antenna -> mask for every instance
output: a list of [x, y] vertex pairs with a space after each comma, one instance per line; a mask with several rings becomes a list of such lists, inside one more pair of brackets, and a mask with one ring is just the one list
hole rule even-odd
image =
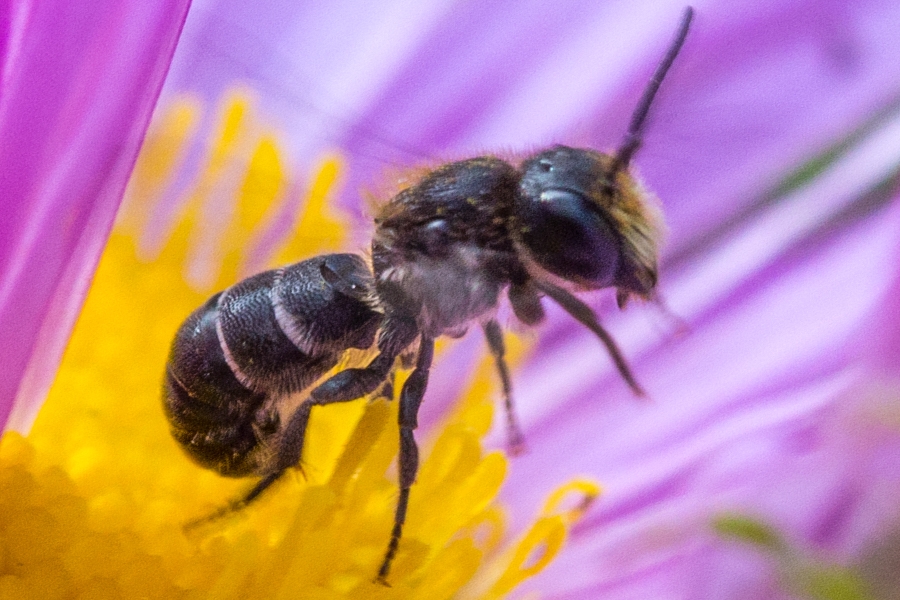
[[641, 144], [642, 129], [654, 98], [663, 80], [681, 49], [688, 33], [693, 16], [693, 8], [689, 6], [685, 9], [675, 37], [668, 50], [646, 87], [640, 100], [632, 115], [628, 130], [622, 143], [614, 157], [611, 173], [614, 174], [621, 169], [628, 167], [630, 160]]

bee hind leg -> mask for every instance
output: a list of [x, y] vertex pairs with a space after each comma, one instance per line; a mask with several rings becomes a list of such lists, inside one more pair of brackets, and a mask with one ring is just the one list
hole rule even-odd
[[269, 487], [282, 475], [284, 471], [279, 471], [264, 476], [247, 494], [240, 498], [232, 501], [216, 510], [210, 514], [189, 521], [183, 525], [184, 534], [188, 534], [206, 524], [214, 522], [231, 514], [238, 512], [244, 508], [257, 498], [263, 491]]

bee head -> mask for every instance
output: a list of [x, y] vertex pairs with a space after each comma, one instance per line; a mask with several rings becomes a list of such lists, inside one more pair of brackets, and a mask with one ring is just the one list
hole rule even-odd
[[521, 166], [522, 176], [516, 202], [516, 237], [527, 258], [526, 262], [539, 268], [534, 276], [541, 277], [541, 270], [583, 289], [617, 288], [619, 304], [623, 305], [630, 295], [649, 298], [657, 281], [657, 246], [660, 235], [660, 227], [654, 203], [633, 177], [612, 156], [585, 149], [556, 146], [527, 159]]
[[629, 172], [630, 161], [641, 145], [643, 129], [656, 93], [684, 43], [693, 17], [693, 8], [686, 7], [675, 37], [647, 85], [633, 113], [623, 142], [613, 156], [589, 150], [557, 146], [527, 159], [520, 167], [521, 178], [516, 203], [516, 225], [514, 234], [534, 277], [558, 278], [584, 289], [616, 287], [619, 306], [623, 306], [631, 295], [649, 299], [657, 282], [657, 256], [661, 225], [653, 201]]

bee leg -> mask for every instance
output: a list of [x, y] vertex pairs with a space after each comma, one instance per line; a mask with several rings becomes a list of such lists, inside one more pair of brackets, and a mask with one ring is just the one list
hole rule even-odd
[[390, 377], [396, 357], [416, 338], [417, 330], [414, 322], [396, 319], [386, 322], [379, 340], [380, 353], [364, 368], [356, 368], [340, 371], [311, 390], [310, 397], [302, 402], [291, 416], [280, 439], [271, 472], [263, 477], [240, 503], [242, 507], [253, 500], [269, 487], [288, 469], [299, 463], [311, 410], [315, 406], [351, 401], [371, 394]]
[[391, 401], [394, 397], [394, 385], [396, 374], [393, 370], [388, 377], [372, 396], [372, 400], [382, 398]]
[[482, 326], [491, 352], [495, 360], [500, 377], [502, 386], [507, 424], [507, 441], [509, 452], [513, 455], [522, 454], [526, 449], [523, 436], [517, 418], [512, 396], [511, 378], [505, 359], [505, 348], [502, 329], [496, 320], [492, 319]]
[[377, 577], [377, 582], [387, 586], [387, 577], [393, 560], [397, 551], [407, 511], [410, 489], [415, 480], [419, 462], [418, 451], [413, 432], [417, 427], [417, 414], [427, 386], [429, 371], [433, 357], [434, 339], [422, 336], [415, 368], [404, 384], [401, 392], [398, 418], [400, 434], [399, 475], [400, 492], [396, 508], [394, 523], [389, 544]]
[[606, 348], [621, 375], [635, 394], [641, 397], [645, 396], [645, 392], [637, 382], [620, 350], [611, 335], [601, 326], [595, 313], [591, 308], [565, 289], [545, 282], [534, 282], [538, 289], [560, 305], [570, 315], [597, 335]]
[[540, 301], [540, 297], [537, 291], [529, 280], [523, 283], [514, 283], [509, 287], [508, 296], [515, 315], [523, 324], [531, 326], [542, 322], [544, 318], [544, 311]]

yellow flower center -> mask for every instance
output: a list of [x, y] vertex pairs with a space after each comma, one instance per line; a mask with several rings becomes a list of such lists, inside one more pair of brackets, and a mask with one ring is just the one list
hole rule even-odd
[[[387, 588], [373, 582], [389, 538], [396, 499], [397, 402], [377, 399], [318, 408], [314, 410], [302, 460], [304, 477], [295, 470], [248, 507], [186, 530], [184, 525], [213, 512], [245, 493], [254, 481], [225, 479], [191, 464], [171, 437], [161, 407], [161, 381], [169, 345], [179, 323], [213, 291], [263, 267], [341, 248], [347, 233], [346, 217], [330, 212], [327, 200], [341, 166], [337, 158], [326, 159], [309, 186], [294, 226], [278, 248], [264, 246], [295, 187], [274, 134], [257, 131], [247, 93], [236, 93], [225, 103], [201, 170], [167, 236], [147, 237], [151, 223], [168, 222], [161, 199], [185, 159], [187, 145], [198, 132], [199, 103], [180, 99], [155, 121], [130, 184], [129, 199], [104, 255], [52, 391], [29, 436], [7, 432], [0, 447], [0, 599], [139, 598], [405, 598], [499, 598], [545, 567], [559, 551], [568, 529], [599, 491], [592, 482], [576, 481], [557, 491], [531, 528], [515, 541], [507, 538], [502, 509], [495, 500], [508, 464], [502, 452], [485, 452], [480, 442], [490, 427], [495, 389], [491, 360], [485, 357], [461, 400], [433, 433], [419, 433], [425, 457], [410, 499], [408, 519]], [[232, 218], [211, 223], [202, 210], [211, 202], [234, 207]], [[573, 493], [580, 498], [570, 510], [561, 508]], [[513, 344], [512, 358], [522, 353], [521, 344]]]

